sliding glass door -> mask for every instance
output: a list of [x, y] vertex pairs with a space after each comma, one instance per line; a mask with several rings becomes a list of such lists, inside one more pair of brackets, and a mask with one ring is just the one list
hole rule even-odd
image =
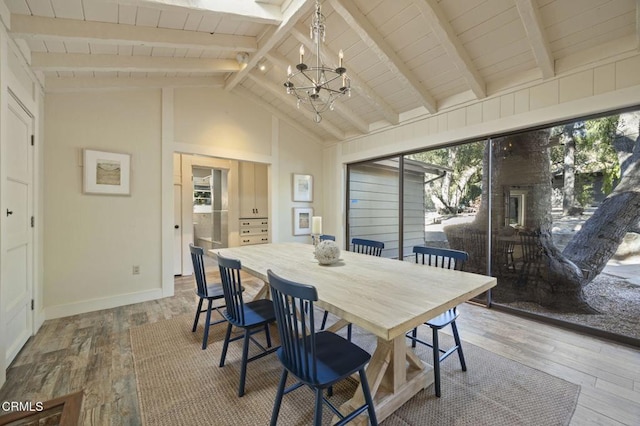
[[489, 295], [483, 295], [478, 301], [573, 326], [635, 344], [640, 344], [640, 170], [640, 111], [626, 111], [618, 114], [582, 120], [476, 141], [355, 164], [348, 165], [348, 238], [359, 237], [383, 241], [385, 246], [384, 256], [413, 262], [412, 246], [421, 245], [450, 248], [469, 252], [467, 271], [496, 276], [499, 282]]

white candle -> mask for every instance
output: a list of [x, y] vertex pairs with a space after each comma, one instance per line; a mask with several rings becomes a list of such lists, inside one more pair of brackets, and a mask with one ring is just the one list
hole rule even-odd
[[314, 234], [321, 234], [322, 232], [322, 217], [317, 216], [313, 216], [312, 218], [312, 222], [311, 233]]

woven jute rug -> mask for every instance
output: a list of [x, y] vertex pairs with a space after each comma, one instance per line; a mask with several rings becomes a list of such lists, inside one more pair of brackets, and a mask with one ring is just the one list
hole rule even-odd
[[[218, 366], [226, 324], [211, 327], [208, 349], [201, 350], [202, 325], [195, 334], [191, 332], [193, 316], [182, 316], [174, 319], [132, 328], [131, 337], [142, 419], [144, 425], [265, 425], [269, 422], [281, 370], [281, 366], [275, 353], [248, 364], [245, 396], [237, 398], [242, 341], [230, 343], [225, 367]], [[436, 398], [432, 386], [420, 392], [384, 421], [383, 425], [537, 425], [567, 425], [575, 409], [580, 387], [467, 343], [462, 342], [468, 371], [462, 372], [455, 353], [441, 364], [442, 398]], [[284, 396], [278, 425], [307, 425], [312, 423], [314, 398], [311, 390], [304, 387]], [[334, 396], [330, 399], [338, 406], [352, 395], [356, 387], [356, 381], [346, 380], [334, 388]], [[371, 352], [376, 339], [354, 327], [354, 341]], [[430, 348], [418, 346], [418, 354], [424, 361], [431, 362]], [[324, 424], [329, 424], [333, 413], [324, 408]], [[450, 344], [452, 339], [441, 333], [443, 344]], [[427, 327], [421, 327], [424, 335], [431, 334]], [[274, 327], [272, 335], [278, 336]]]

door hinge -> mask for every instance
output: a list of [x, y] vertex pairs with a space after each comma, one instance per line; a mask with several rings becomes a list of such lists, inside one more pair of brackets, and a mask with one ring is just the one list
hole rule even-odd
[[31, 221], [30, 221], [32, 229], [35, 225], [35, 220], [34, 216], [31, 216]]
[[31, 299], [31, 309], [33, 312], [34, 308], [34, 299]]
[[34, 145], [35, 138], [34, 135], [31, 135], [31, 146], [35, 146]]

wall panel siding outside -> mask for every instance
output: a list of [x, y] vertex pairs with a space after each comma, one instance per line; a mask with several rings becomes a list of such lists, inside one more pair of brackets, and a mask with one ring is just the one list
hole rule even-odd
[[[350, 240], [355, 237], [385, 242], [384, 257], [398, 258], [399, 254], [399, 178], [397, 169], [370, 163], [350, 166], [349, 235]], [[412, 251], [413, 245], [424, 244], [424, 175], [420, 173], [409, 173], [405, 173], [404, 234], [403, 252], [405, 256]]]
[[423, 245], [425, 240], [424, 229], [424, 199], [425, 195], [424, 188], [424, 173], [404, 171], [404, 205], [403, 236], [403, 258], [406, 259], [412, 257], [412, 248], [416, 245]]
[[350, 166], [349, 222], [349, 247], [352, 238], [362, 238], [385, 242], [385, 248], [382, 255], [386, 257], [397, 257], [398, 249], [399, 206], [398, 201], [398, 171], [387, 168], [377, 167], [372, 164]]

